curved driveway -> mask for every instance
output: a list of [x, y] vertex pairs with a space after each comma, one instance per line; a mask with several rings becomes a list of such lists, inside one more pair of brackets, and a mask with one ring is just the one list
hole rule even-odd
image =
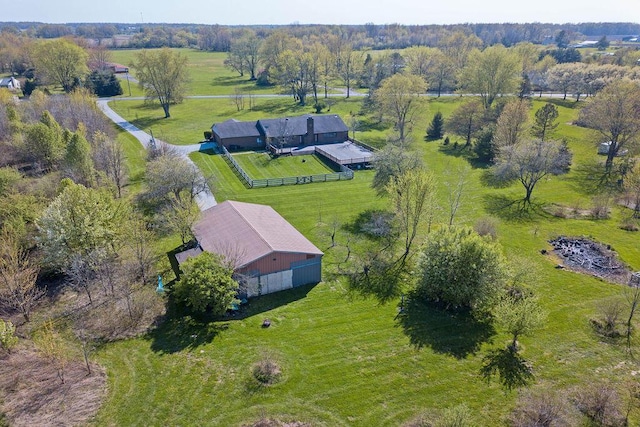
[[[98, 99], [97, 104], [101, 111], [110, 119], [120, 127], [137, 138], [146, 150], [151, 140], [151, 135], [143, 131], [124, 119], [109, 107], [108, 103], [111, 99]], [[195, 164], [189, 157], [189, 153], [198, 151], [203, 148], [209, 148], [204, 144], [194, 144], [185, 146], [171, 145], [184, 159], [195, 166]], [[209, 188], [205, 191], [195, 196], [200, 209], [204, 210], [216, 205], [216, 200]], [[155, 140], [160, 142], [167, 143], [156, 138]]]

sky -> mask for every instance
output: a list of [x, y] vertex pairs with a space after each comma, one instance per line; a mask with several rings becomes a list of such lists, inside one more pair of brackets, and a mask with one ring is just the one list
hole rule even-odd
[[32, 21], [50, 23], [95, 22], [140, 23], [183, 23], [237, 25], [272, 24], [276, 25], [296, 23], [305, 24], [362, 24], [370, 22], [377, 24], [399, 23], [408, 25], [417, 24], [492, 23], [517, 22], [569, 23], [590, 22], [640, 22], [640, 0], [400, 0], [182, 0], [174, 1], [162, 0], [0, 0], [0, 22], [13, 21]]

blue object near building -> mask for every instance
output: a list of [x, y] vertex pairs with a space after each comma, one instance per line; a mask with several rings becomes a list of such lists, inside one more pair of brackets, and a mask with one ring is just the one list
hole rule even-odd
[[162, 278], [159, 274], [158, 279], [158, 285], [156, 291], [159, 293], [164, 293], [164, 290]]

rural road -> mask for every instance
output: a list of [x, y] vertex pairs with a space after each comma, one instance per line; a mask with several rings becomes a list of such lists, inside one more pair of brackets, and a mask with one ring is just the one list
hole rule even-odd
[[[97, 104], [101, 111], [111, 120], [124, 130], [128, 132], [138, 139], [146, 150], [151, 140], [151, 135], [143, 131], [124, 119], [109, 107], [108, 103], [111, 99], [98, 99]], [[195, 164], [189, 157], [189, 153], [199, 151], [200, 149], [207, 148], [207, 144], [196, 144], [184, 146], [170, 145], [187, 161], [195, 166]], [[201, 193], [196, 196], [196, 200], [201, 211], [216, 205], [217, 203], [210, 189]], [[167, 143], [156, 138], [157, 142]]]

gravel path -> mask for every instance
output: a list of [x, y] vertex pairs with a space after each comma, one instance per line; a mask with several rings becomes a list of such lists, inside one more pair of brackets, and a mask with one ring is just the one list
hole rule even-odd
[[[143, 131], [124, 119], [108, 106], [109, 99], [100, 99], [96, 102], [100, 109], [106, 116], [120, 127], [134, 136], [146, 149], [151, 141], [151, 135]], [[171, 145], [187, 161], [195, 166], [194, 162], [189, 157], [189, 153], [200, 151], [198, 150], [209, 148], [209, 144], [195, 144], [184, 146]], [[196, 199], [200, 209], [204, 210], [216, 205], [217, 203], [214, 196], [210, 190], [208, 190], [197, 195]], [[167, 143], [165, 142], [156, 138], [156, 141]]]

